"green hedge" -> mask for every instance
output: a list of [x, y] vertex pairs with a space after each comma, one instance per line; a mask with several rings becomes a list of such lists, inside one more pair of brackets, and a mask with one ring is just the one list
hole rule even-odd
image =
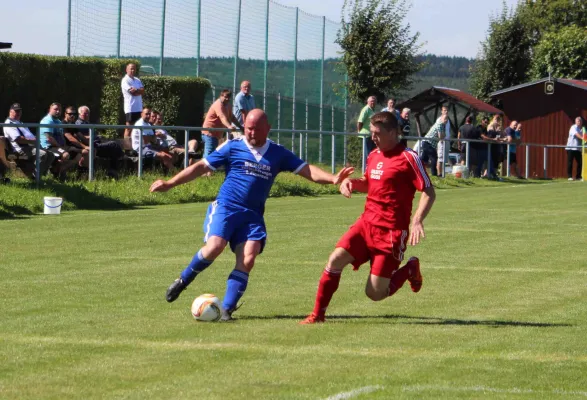
[[[11, 103], [18, 102], [23, 106], [22, 122], [38, 122], [46, 115], [49, 105], [54, 102], [58, 102], [65, 106], [73, 106], [87, 105], [91, 110], [91, 121], [107, 124], [124, 124], [123, 101], [120, 86], [121, 80], [125, 73], [125, 66], [130, 62], [135, 62], [140, 67], [138, 61], [131, 59], [110, 59], [83, 57], [59, 57], [12, 53], [0, 53], [0, 113], [7, 113]], [[204, 112], [204, 98], [210, 86], [209, 81], [201, 78], [151, 77], [142, 77], [145, 89], [144, 103], [152, 105], [165, 113], [165, 123], [171, 125], [180, 125], [201, 126]]]

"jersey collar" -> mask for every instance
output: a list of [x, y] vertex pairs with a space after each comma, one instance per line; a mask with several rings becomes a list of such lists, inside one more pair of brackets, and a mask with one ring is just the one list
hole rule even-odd
[[251, 145], [246, 138], [243, 138], [243, 141], [251, 152], [257, 161], [258, 162], [261, 160], [268, 149], [270, 144], [269, 140], [267, 140], [265, 144], [261, 147], [256, 147]]

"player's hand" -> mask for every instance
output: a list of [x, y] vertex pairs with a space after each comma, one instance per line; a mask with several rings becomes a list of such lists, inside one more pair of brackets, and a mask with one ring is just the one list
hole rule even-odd
[[413, 221], [409, 240], [409, 244], [413, 246], [417, 245], [424, 238], [425, 238], [424, 228], [422, 222], [418, 221]]
[[172, 187], [168, 182], [161, 180], [157, 180], [151, 185], [150, 190], [151, 193], [156, 192], [167, 192]]
[[347, 178], [341, 184], [339, 189], [342, 195], [347, 198], [351, 198], [353, 187], [352, 181], [351, 180]]
[[337, 185], [344, 181], [347, 178], [354, 172], [354, 168], [352, 167], [345, 167], [339, 171], [335, 176], [335, 180], [334, 178], [333, 184]]

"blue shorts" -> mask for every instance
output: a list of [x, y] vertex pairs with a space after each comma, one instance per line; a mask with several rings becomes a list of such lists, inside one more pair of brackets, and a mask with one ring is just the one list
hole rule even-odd
[[267, 235], [263, 216], [256, 212], [238, 207], [229, 206], [215, 201], [209, 205], [203, 227], [205, 235], [204, 242], [206, 242], [210, 236], [218, 236], [228, 241], [233, 252], [238, 244], [248, 241], [261, 241], [261, 253], [263, 250]]

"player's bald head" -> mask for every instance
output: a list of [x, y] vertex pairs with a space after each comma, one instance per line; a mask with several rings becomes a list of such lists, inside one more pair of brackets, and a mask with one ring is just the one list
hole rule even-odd
[[245, 122], [245, 136], [247, 140], [251, 145], [259, 147], [264, 145], [271, 127], [270, 127], [266, 113], [260, 109], [253, 109], [247, 114]]

